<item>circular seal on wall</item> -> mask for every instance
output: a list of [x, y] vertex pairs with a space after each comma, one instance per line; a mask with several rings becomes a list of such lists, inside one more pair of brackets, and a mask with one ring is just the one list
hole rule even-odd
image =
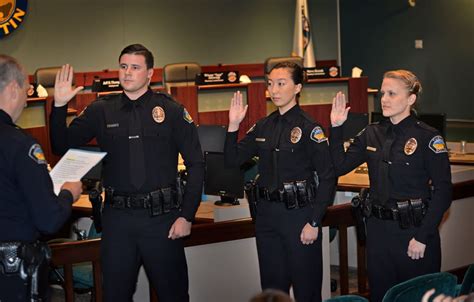
[[21, 26], [27, 13], [27, 0], [0, 0], [0, 39], [1, 39], [9, 35]]

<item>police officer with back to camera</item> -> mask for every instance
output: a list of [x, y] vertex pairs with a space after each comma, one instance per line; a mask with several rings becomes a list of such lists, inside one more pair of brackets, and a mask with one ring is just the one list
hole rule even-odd
[[[66, 126], [67, 104], [83, 87], [72, 88], [73, 68], [68, 65], [63, 66], [56, 78], [55, 89], [55, 101], [51, 116], [51, 139], [54, 152], [63, 153], [69, 148], [84, 145], [95, 137], [101, 150], [107, 152], [103, 165], [103, 179], [105, 190], [105, 201], [102, 218], [102, 233], [101, 258], [105, 301], [131, 301], [135, 290], [139, 267], [143, 264], [149, 280], [156, 290], [160, 301], [188, 301], [188, 277], [182, 237], [190, 234], [191, 226], [201, 198], [204, 165], [196, 128], [187, 110], [166, 94], [153, 92], [149, 87], [153, 71], [153, 54], [141, 44], [132, 44], [123, 49], [119, 57], [119, 79], [124, 93], [98, 99], [87, 107], [70, 125]], [[187, 184], [184, 192], [177, 179], [178, 152], [182, 154], [188, 171]]]
[[254, 205], [257, 248], [262, 290], [273, 288], [288, 292], [292, 285], [296, 300], [302, 302], [321, 301], [322, 269], [322, 235], [320, 231], [321, 223], [327, 204], [333, 197], [335, 186], [335, 178], [326, 137], [321, 126], [316, 123], [297, 103], [297, 98], [302, 88], [303, 78], [303, 69], [295, 63], [283, 62], [274, 66], [267, 76], [267, 88], [273, 103], [277, 106], [278, 110], [257, 122], [240, 142], [237, 142], [239, 124], [244, 118], [248, 107], [243, 105], [242, 96], [238, 91], [233, 97], [229, 114], [229, 126], [225, 144], [225, 160], [227, 165], [232, 166], [240, 165], [253, 156], [258, 156], [259, 177], [256, 183], [246, 190], [250, 205]]
[[4, 55], [0, 55], [0, 236], [0, 301], [48, 301], [48, 263], [51, 253], [46, 243], [37, 241], [41, 234], [51, 234], [58, 230], [71, 214], [72, 202], [78, 199], [82, 190], [82, 182], [66, 182], [61, 188], [59, 195], [55, 195], [52, 182], [47, 169], [47, 163], [40, 145], [29, 135], [14, 124], [21, 114], [27, 100], [28, 81], [23, 69], [14, 58]]
[[345, 153], [343, 146], [341, 125], [345, 122], [350, 107], [346, 108], [345, 96], [339, 92], [334, 99], [331, 114], [331, 128], [330, 149], [337, 175], [344, 175], [361, 164], [367, 161], [370, 184], [370, 194], [358, 202], [364, 206], [363, 210], [367, 233], [367, 259], [371, 301], [381, 301], [387, 290], [394, 285], [417, 276], [440, 271], [441, 259], [440, 239], [438, 228], [444, 213], [450, 207], [452, 186], [450, 167], [446, 145], [443, 138], [437, 130], [416, 119], [411, 110], [421, 92], [421, 84], [418, 79], [412, 72], [405, 70], [393, 70], [385, 73], [381, 88], [381, 107], [386, 120], [368, 125], [355, 139]]

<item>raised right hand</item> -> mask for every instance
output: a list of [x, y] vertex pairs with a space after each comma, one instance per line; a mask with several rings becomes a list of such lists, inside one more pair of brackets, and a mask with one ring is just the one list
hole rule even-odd
[[229, 112], [229, 126], [228, 131], [231, 132], [237, 131], [239, 128], [240, 123], [241, 123], [245, 116], [248, 108], [248, 105], [243, 106], [242, 96], [241, 91], [236, 91], [238, 92], [235, 92], [233, 97], [231, 101], [231, 104]]
[[56, 74], [54, 90], [54, 107], [61, 107], [65, 105], [80, 91], [85, 87], [81, 86], [77, 87], [74, 90], [72, 87], [73, 75], [73, 67], [68, 64], [62, 66], [61, 70]]
[[66, 182], [61, 186], [61, 190], [66, 190], [70, 191], [73, 197], [73, 202], [77, 201], [81, 195], [82, 191], [82, 183], [81, 181], [77, 181], [75, 182]]
[[348, 113], [350, 109], [350, 107], [346, 107], [346, 103], [345, 96], [342, 92], [338, 92], [334, 98], [333, 97], [332, 109], [330, 114], [331, 124], [332, 127], [337, 127], [342, 125], [347, 119]]

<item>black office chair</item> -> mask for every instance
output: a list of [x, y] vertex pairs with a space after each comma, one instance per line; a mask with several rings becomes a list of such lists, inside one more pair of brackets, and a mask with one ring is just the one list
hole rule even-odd
[[274, 66], [279, 63], [283, 62], [287, 62], [287, 61], [295, 63], [302, 67], [304, 67], [304, 61], [302, 57], [296, 56], [290, 56], [286, 57], [271, 57], [266, 59], [264, 63], [264, 74], [268, 74], [273, 67]]
[[[41, 85], [45, 88], [48, 94], [48, 96], [53, 96], [54, 94], [54, 87], [56, 74], [61, 70], [61, 66], [57, 66], [59, 67], [49, 67], [39, 68], [35, 71], [34, 76], [34, 82], [36, 86], [40, 84]], [[74, 84], [74, 77], [73, 79], [73, 86]]]
[[197, 74], [201, 73], [201, 67], [198, 63], [192, 62], [184, 62], [180, 63], [167, 64], [163, 68], [163, 73], [162, 77], [163, 85], [168, 93], [170, 93], [172, 87], [192, 85], [196, 84], [195, 83], [195, 79]]

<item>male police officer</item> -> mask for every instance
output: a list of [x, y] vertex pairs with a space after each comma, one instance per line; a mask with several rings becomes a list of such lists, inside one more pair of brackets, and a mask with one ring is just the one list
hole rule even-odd
[[[106, 193], [103, 221], [102, 246], [101, 257], [104, 281], [104, 301], [131, 301], [135, 289], [139, 266], [143, 264], [150, 280], [157, 292], [160, 301], [189, 301], [187, 268], [182, 237], [190, 234], [192, 221], [200, 201], [204, 170], [203, 159], [195, 125], [184, 107], [180, 105], [167, 95], [154, 92], [148, 88], [153, 72], [153, 57], [150, 51], [140, 44], [134, 44], [124, 48], [119, 57], [119, 79], [124, 93], [99, 99], [86, 108], [67, 128], [66, 123], [67, 104], [83, 87], [72, 88], [73, 69], [66, 64], [56, 77], [54, 106], [51, 116], [51, 133], [53, 152], [64, 153], [68, 147], [80, 146], [95, 137], [102, 150], [108, 153], [104, 162], [104, 182]], [[182, 154], [188, 171], [187, 184], [183, 198], [176, 181], [178, 152]]]
[[26, 103], [29, 84], [22, 68], [14, 58], [4, 55], [0, 55], [0, 235], [0, 301], [46, 301], [48, 288], [47, 271], [50, 252], [46, 244], [36, 242], [41, 233], [53, 233], [58, 230], [70, 215], [72, 202], [78, 199], [82, 190], [82, 182], [68, 182], [63, 185], [58, 196], [54, 195], [52, 182], [47, 170], [47, 164], [40, 145], [30, 136], [17, 127], [14, 123], [20, 115]]

